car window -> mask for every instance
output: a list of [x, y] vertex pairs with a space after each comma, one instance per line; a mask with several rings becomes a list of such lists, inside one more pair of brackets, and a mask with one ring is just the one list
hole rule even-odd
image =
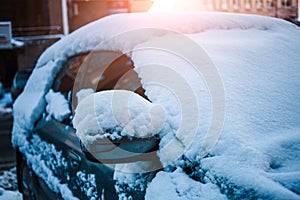
[[106, 90], [117, 89], [121, 89], [133, 91], [146, 98], [144, 91], [141, 85], [140, 79], [137, 74], [133, 69], [133, 61], [127, 56], [119, 52], [107, 51], [95, 51], [76, 55], [69, 58], [54, 82], [53, 90], [61, 92], [66, 95], [72, 105], [73, 111], [76, 107], [78, 102], [77, 103], [76, 93], [83, 89], [92, 88], [96, 92]]

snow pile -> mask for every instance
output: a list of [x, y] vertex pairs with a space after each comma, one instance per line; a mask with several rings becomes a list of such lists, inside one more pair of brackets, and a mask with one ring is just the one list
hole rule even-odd
[[[300, 128], [287, 130], [277, 131], [271, 137], [268, 133], [254, 140], [247, 137], [247, 142], [244, 138], [234, 137], [221, 140], [219, 145], [215, 149], [215, 156], [202, 159], [200, 162], [205, 177], [214, 183], [221, 184], [221, 190], [229, 197], [242, 199], [252, 197], [267, 199], [300, 199], [299, 194], [299, 186], [300, 180], [299, 176], [300, 164], [299, 148], [300, 140]], [[225, 148], [225, 143], [227, 143]]]
[[158, 134], [164, 124], [165, 118], [164, 120], [165, 114], [162, 107], [151, 103], [140, 96], [130, 91], [122, 90], [112, 90], [110, 91], [103, 91], [89, 95], [80, 102], [79, 103], [76, 109], [73, 121], [74, 126], [76, 129], [76, 133], [82, 142], [86, 145], [90, 144], [99, 139], [106, 137], [113, 139], [119, 139], [123, 136], [129, 137], [137, 137], [141, 138], [148, 137]]
[[2, 171], [1, 169], [0, 176], [0, 189], [1, 187], [8, 190], [17, 190], [18, 188], [17, 184], [16, 167], [14, 167], [8, 170]]
[[13, 146], [24, 146], [23, 135], [29, 134], [34, 128], [34, 124], [42, 114], [45, 109], [46, 105], [45, 96], [48, 92], [51, 86], [54, 78], [57, 73], [62, 65], [63, 62], [60, 58], [54, 61], [52, 60], [45, 64], [43, 68], [35, 68], [32, 74], [28, 80], [24, 89], [21, 95], [19, 95], [13, 105], [13, 112], [14, 120], [12, 138], [12, 142]]
[[18, 192], [14, 191], [4, 190], [4, 189], [0, 187], [0, 200], [22, 200], [23, 198], [22, 199], [22, 194], [21, 194]]
[[85, 89], [82, 89], [76, 93], [77, 102], [79, 103], [79, 102], [89, 95], [95, 92], [93, 89], [89, 88]]
[[215, 185], [211, 183], [204, 184], [191, 179], [179, 167], [177, 170], [171, 173], [167, 172], [159, 172], [149, 186], [145, 198], [147, 200], [187, 200], [185, 199], [194, 200], [227, 200], [226, 196], [220, 193], [219, 188]]
[[[195, 138], [202, 143], [198, 145], [197, 154], [200, 154], [204, 139], [207, 131], [210, 125], [210, 120], [212, 116], [211, 95], [207, 85], [207, 80], [203, 77], [204, 75], [213, 77], [216, 85], [218, 81], [214, 68], [206, 53], [187, 37], [171, 33], [160, 37], [149, 38], [148, 42], [138, 45], [132, 55], [136, 70], [141, 79], [142, 85], [148, 98], [154, 103], [161, 105], [166, 111], [167, 120], [160, 134], [161, 141], [160, 144], [159, 157], [164, 167], [171, 164], [184, 154], [193, 154], [187, 151]], [[197, 65], [202, 67], [205, 70], [197, 69]], [[222, 95], [222, 84], [220, 93]], [[177, 41], [176, 45], [173, 41]]]
[[8, 105], [12, 104], [12, 97], [10, 92], [6, 92], [2, 94], [4, 95], [0, 97], [0, 104], [2, 105], [3, 104]]
[[0, 97], [0, 116], [1, 114], [12, 113], [12, 109], [11, 106], [12, 102], [12, 98], [11, 93], [7, 92], [8, 93], [3, 93], [3, 95], [4, 96]]
[[69, 104], [68, 102], [63, 95], [59, 92], [55, 92], [51, 89], [47, 94], [46, 97], [45, 95], [47, 105], [46, 108], [47, 112], [49, 115], [49, 117], [52, 117], [60, 122], [68, 118], [71, 114], [71, 112], [69, 108]]

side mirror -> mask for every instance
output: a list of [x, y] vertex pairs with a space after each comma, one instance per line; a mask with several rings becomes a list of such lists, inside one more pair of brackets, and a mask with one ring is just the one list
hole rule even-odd
[[124, 163], [140, 161], [150, 161], [157, 160], [156, 152], [158, 149], [159, 139], [154, 137], [148, 138], [131, 138], [133, 139], [124, 138], [120, 140], [114, 141], [106, 138], [102, 140], [98, 140], [90, 145], [86, 146], [81, 143], [82, 150], [88, 159], [94, 162], [98, 162], [110, 164], [117, 163]]

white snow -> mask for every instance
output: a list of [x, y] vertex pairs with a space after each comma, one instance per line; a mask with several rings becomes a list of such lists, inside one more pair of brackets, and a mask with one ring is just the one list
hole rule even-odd
[[85, 88], [87, 89], [82, 89], [76, 93], [76, 96], [78, 103], [80, 102], [86, 97], [91, 94], [95, 92], [94, 90], [90, 88]]
[[2, 188], [0, 188], [0, 200], [22, 200], [23, 198], [22, 199], [22, 194], [18, 193], [20, 192], [5, 190]]
[[0, 174], [0, 188], [3, 188], [9, 190], [17, 190], [17, 182], [16, 167], [12, 167], [11, 169], [1, 169]]
[[78, 181], [81, 191], [83, 191], [85, 195], [86, 195], [88, 199], [93, 200], [99, 199], [98, 197], [96, 181], [95, 174], [86, 174], [85, 172], [79, 171], [76, 174], [77, 178], [78, 176]]
[[74, 115], [73, 123], [76, 130], [76, 134], [85, 145], [91, 144], [98, 139], [101, 139], [106, 136], [113, 139], [122, 137], [122, 136], [143, 138], [152, 136], [158, 134], [162, 127], [165, 121], [165, 114], [162, 107], [151, 103], [142, 97], [130, 91], [122, 90], [111, 90], [91, 94], [79, 102]]
[[[300, 171], [300, 126], [300, 75], [299, 71], [300, 61], [300, 29], [290, 23], [267, 17], [218, 13], [160, 14], [142, 14], [114, 15], [92, 23], [66, 37], [48, 49], [40, 58], [35, 69], [24, 90], [14, 105], [14, 113], [13, 142], [15, 146], [24, 146], [25, 135], [33, 129], [34, 123], [46, 108], [45, 96], [48, 92], [55, 76], [66, 58], [77, 53], [97, 49], [120, 51], [131, 57], [151, 103], [135, 95], [125, 95], [126, 104], [116, 103], [114, 94], [123, 93], [110, 91], [96, 93], [81, 100], [76, 112], [80, 113], [74, 121], [78, 136], [87, 144], [104, 135], [106, 130], [113, 128], [119, 136], [132, 136], [147, 137], [157, 133], [161, 138], [159, 155], [163, 166], [170, 165], [178, 170], [171, 172], [159, 172], [147, 189], [146, 199], [155, 199], [162, 196], [177, 199], [192, 199], [191, 193], [203, 199], [223, 198], [223, 193], [229, 198], [239, 199], [243, 198], [300, 199], [298, 171]], [[198, 52], [191, 52], [187, 43], [177, 43], [176, 35], [164, 30], [145, 29], [129, 33], [127, 32], [144, 28], [156, 28], [167, 29], [181, 33], [205, 49], [199, 52], [201, 64], [205, 68], [212, 65], [206, 57], [205, 51], [215, 65], [224, 89], [214, 91], [211, 83], [218, 76], [202, 69], [200, 75], [189, 60], [194, 58]], [[225, 91], [224, 102], [226, 113], [224, 119], [218, 119], [223, 127], [218, 143], [214, 147], [214, 137], [207, 137], [207, 130], [219, 130], [219, 124], [209, 122], [217, 110], [222, 110], [221, 104], [214, 104], [213, 98], [215, 93], [221, 97]], [[156, 106], [160, 112], [166, 117], [153, 124], [148, 122], [152, 117], [150, 110]], [[164, 51], [163, 47], [173, 48], [172, 44], [183, 47], [178, 52], [188, 57], [181, 57], [173, 51]], [[203, 158], [203, 148], [206, 144], [210, 154]], [[170, 184], [157, 187], [161, 182]], [[194, 169], [193, 173], [188, 173], [188, 168]]]
[[45, 100], [45, 96], [49, 90], [52, 85], [53, 78], [59, 70], [62, 65], [62, 61], [60, 60], [53, 61], [51, 60], [42, 68], [35, 68], [32, 74], [27, 82], [23, 92], [16, 100], [13, 105], [13, 110], [14, 122], [13, 127], [12, 142], [13, 146], [18, 146], [19, 143], [22, 147], [23, 142], [21, 138], [24, 133], [29, 133], [34, 129], [34, 124], [42, 114], [45, 108], [46, 104]]
[[[59, 171], [67, 171], [64, 169], [68, 168], [68, 163], [62, 155], [62, 151], [57, 151], [54, 145], [46, 142], [41, 139], [38, 135], [34, 134], [31, 140], [25, 140], [25, 138], [20, 138], [19, 141], [23, 141], [23, 146], [20, 146], [20, 151], [26, 158], [27, 162], [29, 162], [34, 173], [43, 179], [50, 189], [57, 193], [60, 193], [63, 199], [72, 200], [78, 200], [78, 198], [73, 196], [72, 192], [66, 183], [61, 180], [62, 177], [58, 177], [53, 174], [55, 173], [59, 173]], [[69, 174], [64, 173], [66, 177]], [[41, 159], [42, 156], [45, 159]]]
[[225, 195], [221, 194], [220, 190], [215, 184], [209, 183], [204, 184], [191, 179], [179, 167], [175, 172], [171, 173], [167, 172], [159, 172], [149, 186], [145, 198], [147, 200], [188, 200], [225, 200], [227, 199]]
[[17, 184], [16, 167], [14, 167], [10, 169], [1, 169], [0, 174], [0, 200], [22, 200], [22, 194], [21, 194], [17, 191], [16, 191], [18, 188]]
[[10, 92], [5, 92], [4, 94], [3, 92], [3, 97], [0, 98], [0, 104], [11, 104], [12, 102], [12, 97]]
[[50, 117], [52, 117], [60, 122], [68, 118], [71, 114], [70, 107], [69, 109], [69, 104], [64, 95], [59, 92], [55, 92], [51, 89], [45, 96], [47, 105], [46, 107], [47, 113], [48, 113]]
[[11, 107], [12, 101], [12, 97], [10, 92], [5, 92], [4, 94], [3, 92], [3, 96], [4, 97], [0, 98], [0, 114], [3, 113], [1, 114], [6, 113], [12, 113], [12, 109]]
[[149, 184], [149, 183], [153, 178], [155, 174], [152, 170], [155, 167], [157, 167], [153, 162], [149, 161], [140, 161], [136, 162], [123, 164], [118, 164], [115, 166], [115, 170], [113, 179], [116, 181], [115, 188], [117, 193], [119, 197], [119, 199], [129, 199], [133, 197], [129, 195], [128, 196], [128, 191], [129, 187], [131, 191], [140, 191], [145, 192], [146, 189]]
[[[67, 37], [61, 39], [60, 42], [53, 45], [44, 52], [38, 60], [37, 67], [42, 67], [52, 60], [60, 60], [77, 53], [84, 52], [94, 49], [96, 47], [99, 49], [127, 52], [126, 50], [132, 50], [134, 46], [148, 39], [149, 37], [157, 35], [163, 35], [163, 31], [159, 30], [145, 31], [144, 34], [135, 35], [126, 39], [127, 36], [121, 36], [118, 34], [130, 31], [145, 28], [154, 28], [166, 30], [172, 30], [181, 33], [189, 34], [207, 31], [207, 30], [216, 29], [226, 30], [231, 29], [249, 29], [253, 28], [263, 30], [269, 28], [275, 28], [283, 24], [290, 29], [295, 29], [293, 25], [281, 20], [269, 18], [267, 17], [225, 13], [196, 13], [172, 13], [172, 15], [169, 13], [142, 13], [120, 14], [112, 15], [93, 22], [75, 31]], [[118, 36], [126, 38], [110, 41], [112, 44], [106, 43], [108, 38], [112, 38]], [[116, 26], [110, 25], [112, 24], [119, 24]]]

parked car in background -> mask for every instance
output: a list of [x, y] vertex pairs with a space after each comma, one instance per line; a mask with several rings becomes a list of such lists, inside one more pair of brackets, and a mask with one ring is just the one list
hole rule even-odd
[[25, 199], [300, 199], [299, 181], [300, 161], [299, 119], [300, 57], [300, 28], [288, 22], [263, 16], [217, 13], [135, 13], [109, 16], [84, 26], [51, 46], [40, 57], [23, 91], [13, 105], [14, 120], [12, 142], [17, 150], [17, 169], [19, 189]]

